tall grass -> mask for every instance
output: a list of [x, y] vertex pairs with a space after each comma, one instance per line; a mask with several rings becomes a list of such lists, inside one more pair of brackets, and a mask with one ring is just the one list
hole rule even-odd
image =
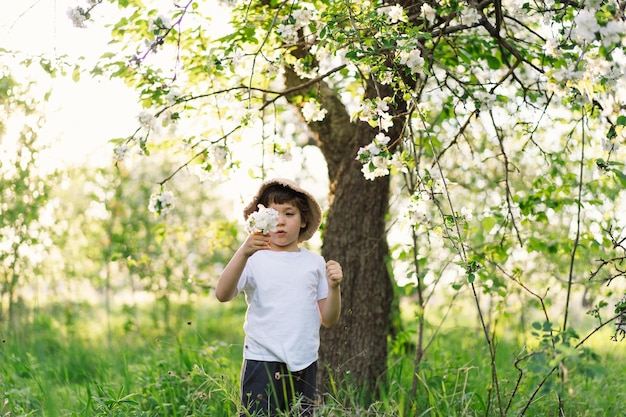
[[[194, 305], [177, 305], [167, 326], [155, 320], [157, 305], [140, 308], [120, 308], [109, 325], [99, 309], [86, 304], [51, 306], [1, 334], [0, 352], [0, 416], [236, 416], [238, 412], [238, 383], [241, 360], [242, 325], [244, 308], [242, 300], [218, 306], [209, 300]], [[495, 399], [488, 366], [489, 356], [479, 337], [466, 329], [449, 329], [433, 342], [420, 369], [418, 391], [411, 393], [414, 369], [411, 336], [391, 341], [388, 372], [375, 396], [365, 393], [346, 376], [341, 380], [333, 380], [318, 410], [318, 416], [428, 416], [501, 416]], [[569, 375], [563, 384], [548, 383], [525, 415], [531, 416], [556, 416], [556, 391], [565, 398], [568, 417], [624, 416], [626, 372], [621, 343], [594, 347], [598, 353], [567, 364]], [[513, 362], [519, 352], [519, 346], [501, 340], [497, 347], [502, 392], [515, 393], [506, 416], [517, 416], [525, 397], [535, 388], [540, 372], [527, 374], [520, 383]]]

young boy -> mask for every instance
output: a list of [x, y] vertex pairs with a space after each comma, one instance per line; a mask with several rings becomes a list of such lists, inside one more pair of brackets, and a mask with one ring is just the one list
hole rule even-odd
[[278, 211], [276, 230], [267, 233], [251, 232], [229, 262], [220, 276], [215, 292], [218, 300], [224, 302], [231, 300], [240, 292], [244, 292], [248, 306], [245, 322], [244, 360], [241, 377], [241, 400], [246, 411], [242, 415], [275, 415], [279, 412], [290, 410], [294, 402], [300, 403], [300, 415], [311, 416], [316, 395], [316, 380], [320, 324], [329, 327], [338, 323], [341, 305], [340, 284], [343, 278], [341, 265], [333, 260], [326, 262], [321, 256], [299, 247], [299, 243], [310, 239], [320, 226], [322, 214], [320, 207], [314, 197], [291, 180], [279, 178], [264, 182], [256, 195], [244, 210], [244, 219], [248, 218], [260, 205]]

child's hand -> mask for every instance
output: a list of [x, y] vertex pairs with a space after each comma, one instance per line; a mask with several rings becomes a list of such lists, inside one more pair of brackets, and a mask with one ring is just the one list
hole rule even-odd
[[242, 250], [245, 256], [249, 257], [259, 250], [265, 250], [270, 249], [270, 241], [269, 236], [260, 232], [255, 232], [249, 234], [242, 246]]
[[328, 284], [330, 288], [338, 288], [341, 283], [343, 279], [343, 274], [341, 265], [337, 262], [333, 260], [329, 260], [326, 264], [326, 273]]

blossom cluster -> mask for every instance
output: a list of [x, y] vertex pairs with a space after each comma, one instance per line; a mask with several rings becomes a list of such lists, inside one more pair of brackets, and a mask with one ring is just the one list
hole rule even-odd
[[86, 22], [90, 17], [90, 12], [96, 4], [100, 3], [102, 0], [87, 0], [87, 7], [77, 6], [68, 8], [67, 13], [68, 18], [72, 21], [73, 26], [80, 28], [86, 28]]
[[302, 110], [302, 114], [304, 118], [307, 122], [316, 121], [323, 121], [327, 113], [327, 109], [322, 109], [317, 101], [313, 100], [309, 100], [303, 103]]
[[359, 121], [364, 121], [368, 123], [373, 127], [379, 127], [380, 130], [387, 132], [389, 128], [393, 126], [393, 121], [391, 115], [388, 113], [389, 109], [389, 103], [390, 98], [386, 97], [381, 99], [365, 100], [360, 106], [357, 112], [353, 116], [352, 118], [358, 117]]
[[124, 161], [129, 151], [129, 148], [128, 143], [124, 143], [120, 145], [119, 145], [114, 148], [114, 153], [113, 157], [114, 161], [119, 162], [120, 162]]
[[414, 45], [414, 41], [400, 39], [398, 42], [399, 53], [398, 54], [398, 58], [401, 65], [406, 65], [410, 69], [411, 73], [416, 74], [423, 73], [423, 69], [425, 62], [424, 58], [421, 55], [421, 51]]
[[594, 10], [582, 9], [574, 20], [574, 26], [571, 32], [576, 40], [584, 42], [593, 42], [596, 40], [601, 39], [603, 45], [607, 47], [614, 43], [619, 43], [623, 35], [626, 31], [626, 22], [617, 19], [609, 21], [602, 25], [599, 23]]
[[394, 5], [392, 6], [385, 6], [378, 9], [378, 13], [383, 13], [387, 15], [387, 17], [392, 24], [395, 24], [399, 22], [406, 22], [408, 19], [406, 15], [402, 6], [398, 5]]
[[[147, 135], [141, 135], [139, 138], [134, 136], [128, 140], [126, 142], [115, 147], [113, 151], [113, 157], [114, 161], [119, 162], [124, 161], [133, 146], [134, 145], [138, 144], [142, 152], [145, 151], [145, 147], [147, 139]], [[144, 110], [137, 115], [137, 120], [143, 131], [149, 133], [152, 131], [157, 131], [159, 127], [158, 120], [154, 114]], [[164, 112], [162, 116], [163, 123], [176, 120], [172, 117], [172, 113]], [[177, 100], [177, 96], [172, 96], [172, 99], [168, 94], [168, 100]], [[169, 94], [181, 94], [177, 91], [174, 92]]]
[[153, 194], [150, 197], [148, 208], [150, 212], [154, 213], [157, 215], [167, 214], [169, 212], [174, 208], [175, 204], [175, 199], [174, 194], [170, 191], [161, 191], [161, 192]]
[[311, 8], [305, 7], [301, 9], [296, 9], [292, 11], [289, 19], [284, 21], [277, 26], [277, 31], [285, 43], [296, 43], [298, 38], [298, 33], [316, 20], [315, 11], [312, 5]]
[[246, 230], [251, 233], [260, 232], [264, 234], [276, 231], [278, 220], [278, 212], [272, 208], [267, 208], [260, 203], [256, 212], [251, 213], [247, 219]]
[[362, 171], [366, 179], [371, 180], [388, 175], [390, 172], [389, 168], [397, 163], [397, 162], [389, 150], [388, 145], [390, 138], [381, 131], [373, 140], [371, 143], [364, 147], [360, 148], [355, 159], [363, 164]]

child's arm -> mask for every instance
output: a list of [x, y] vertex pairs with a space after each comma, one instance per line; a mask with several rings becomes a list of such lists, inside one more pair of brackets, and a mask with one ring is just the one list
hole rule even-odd
[[330, 327], [336, 324], [339, 319], [341, 307], [341, 294], [340, 287], [343, 277], [341, 265], [337, 261], [329, 260], [326, 265], [326, 277], [328, 282], [329, 290], [328, 297], [325, 299], [318, 302], [320, 308], [321, 320], [323, 327]]
[[234, 298], [237, 294], [237, 285], [249, 257], [257, 251], [270, 248], [269, 243], [269, 237], [259, 232], [250, 234], [239, 249], [235, 253], [220, 275], [215, 291], [216, 298], [221, 302], [225, 302]]

